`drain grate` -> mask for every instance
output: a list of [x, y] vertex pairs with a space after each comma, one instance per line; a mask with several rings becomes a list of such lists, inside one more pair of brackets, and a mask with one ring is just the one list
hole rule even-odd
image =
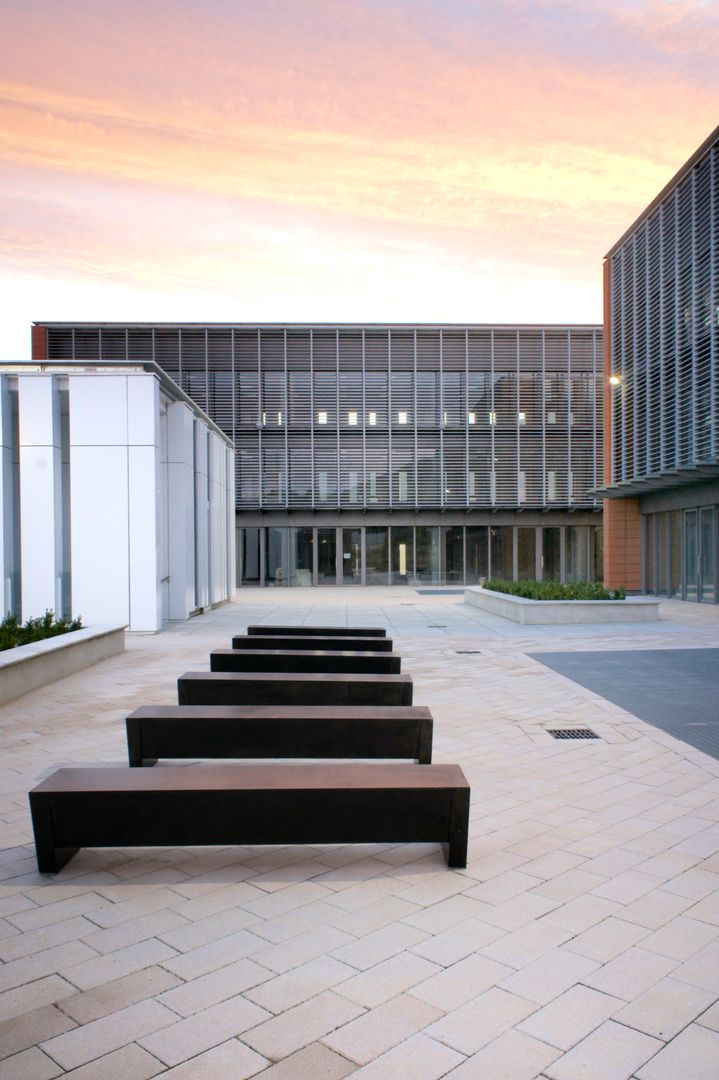
[[427, 624], [427, 628], [446, 628], [446, 624]]
[[480, 650], [465, 649], [463, 650], [455, 650], [457, 655], [482, 655]]
[[601, 737], [591, 729], [587, 728], [575, 728], [573, 729], [547, 729], [548, 733], [555, 739], [597, 739]]

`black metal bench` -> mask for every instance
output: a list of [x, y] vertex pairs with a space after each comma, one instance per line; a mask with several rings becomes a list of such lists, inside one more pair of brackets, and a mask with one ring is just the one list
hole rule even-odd
[[315, 673], [361, 674], [399, 674], [401, 670], [401, 657], [395, 653], [282, 650], [247, 650], [217, 649], [210, 653], [210, 671], [251, 672]]
[[39, 872], [56, 873], [82, 847], [185, 846], [203, 845], [381, 843], [437, 841], [447, 845], [449, 866], [466, 866], [470, 790], [462, 771], [457, 765], [320, 764], [282, 765], [211, 765], [140, 769], [119, 767], [59, 769], [29, 793]]
[[260, 624], [248, 626], [247, 635], [281, 635], [351, 637], [357, 636], [362, 637], [386, 637], [386, 629], [378, 627], [335, 627], [289, 626], [285, 625], [277, 626]]
[[158, 758], [413, 758], [423, 765], [432, 761], [433, 717], [427, 707], [377, 706], [143, 706], [126, 718], [129, 766], [153, 766]]
[[187, 672], [178, 679], [178, 703], [182, 705], [389, 705], [412, 705], [413, 684], [410, 675], [324, 674], [298, 674], [242, 672]]
[[373, 637], [320, 637], [316, 635], [300, 636], [288, 635], [263, 635], [233, 636], [232, 641], [232, 649], [256, 649], [347, 651], [393, 652], [393, 639]]

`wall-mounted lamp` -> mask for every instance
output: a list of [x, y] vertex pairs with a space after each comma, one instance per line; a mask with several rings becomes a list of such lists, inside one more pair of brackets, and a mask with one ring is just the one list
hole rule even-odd
[[620, 386], [622, 383], [622, 375], [614, 374], [609, 377], [609, 384], [612, 386]]

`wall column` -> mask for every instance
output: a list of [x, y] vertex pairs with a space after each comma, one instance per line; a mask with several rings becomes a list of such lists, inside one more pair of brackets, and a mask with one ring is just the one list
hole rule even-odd
[[60, 586], [57, 556], [61, 548], [60, 457], [59, 405], [53, 377], [32, 375], [18, 378], [19, 400], [20, 517], [22, 584], [21, 599], [23, 620], [41, 616], [49, 609], [58, 612], [60, 607]]
[[168, 532], [169, 554], [169, 620], [185, 620], [195, 607], [194, 495], [193, 413], [183, 401], [168, 404]]
[[623, 588], [632, 592], [640, 592], [642, 587], [641, 560], [641, 516], [639, 508], [639, 499], [605, 499], [604, 507], [604, 584], [609, 589]]

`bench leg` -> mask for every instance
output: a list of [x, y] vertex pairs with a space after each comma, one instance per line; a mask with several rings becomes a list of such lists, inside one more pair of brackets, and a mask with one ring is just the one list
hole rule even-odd
[[142, 734], [141, 726], [137, 719], [133, 719], [129, 717], [126, 720], [126, 730], [128, 753], [128, 761], [130, 767], [149, 767], [154, 766], [157, 762], [157, 758], [143, 757]]
[[418, 748], [417, 759], [419, 764], [430, 764], [432, 760], [433, 726], [433, 722], [431, 719], [426, 722], [422, 721], [419, 726]]
[[30, 794], [31, 815], [34, 833], [38, 871], [42, 873], [57, 873], [78, 851], [79, 847], [67, 848], [59, 848], [55, 846], [50, 801], [46, 796]]
[[465, 868], [467, 864], [470, 789], [458, 789], [452, 793], [450, 812], [449, 839], [447, 854], [448, 866], [456, 868]]

